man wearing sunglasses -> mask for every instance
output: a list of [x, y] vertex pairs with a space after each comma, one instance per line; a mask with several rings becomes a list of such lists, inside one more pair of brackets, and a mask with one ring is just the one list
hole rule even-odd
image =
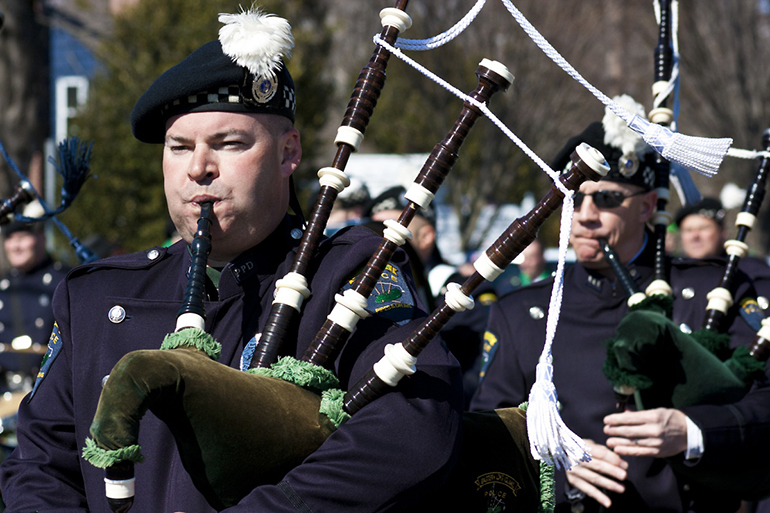
[[[583, 141], [602, 151], [612, 170], [602, 181], [584, 183], [576, 195], [571, 240], [577, 262], [565, 271], [562, 307], [553, 345], [554, 380], [565, 424], [585, 440], [593, 459], [567, 472], [557, 471], [556, 512], [603, 511], [735, 512], [741, 497], [700, 487], [675, 474], [668, 462], [675, 460], [704, 472], [729, 477], [740, 462], [761, 470], [763, 463], [754, 451], [770, 451], [767, 441], [761, 440], [753, 429], [770, 419], [770, 398], [759, 396], [767, 405], [696, 406], [680, 411], [666, 408], [618, 412], [612, 386], [601, 370], [608, 354], [604, 343], [615, 335], [618, 324], [628, 311], [626, 295], [600, 246], [599, 239], [607, 239], [642, 291], [652, 281], [655, 245], [648, 224], [656, 209], [657, 194], [654, 188], [654, 156], [648, 147], [611, 113], [568, 142], [551, 166], [559, 170], [570, 164], [569, 155]], [[553, 278], [511, 292], [492, 307], [485, 339], [484, 365], [471, 409], [480, 410], [517, 405], [527, 400], [545, 338], [546, 322]], [[723, 269], [720, 262], [668, 259], [669, 281], [674, 291], [673, 321], [684, 331], [698, 330], [706, 314], [706, 294], [719, 283]], [[733, 308], [726, 321], [732, 344], [752, 342], [755, 332]], [[750, 281], [742, 274], [736, 299], [754, 293]], [[643, 112], [642, 106], [627, 100], [627, 110]], [[770, 394], [770, 388], [757, 387], [753, 394]]]

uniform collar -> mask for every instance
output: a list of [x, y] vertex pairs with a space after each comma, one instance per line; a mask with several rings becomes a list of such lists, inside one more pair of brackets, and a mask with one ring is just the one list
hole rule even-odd
[[[219, 271], [218, 296], [222, 299], [240, 293], [245, 282], [255, 278], [260, 282], [274, 276], [279, 265], [284, 262], [291, 250], [299, 244], [299, 240], [292, 237], [292, 230], [297, 228], [296, 223], [287, 215], [273, 232], [260, 243], [239, 255]], [[189, 268], [191, 261], [189, 246], [184, 250], [185, 264], [185, 275], [189, 275]]]
[[259, 244], [241, 254], [223, 268], [220, 284], [220, 288], [230, 275], [237, 285], [241, 286], [244, 282], [256, 276], [261, 281], [269, 276], [273, 276], [278, 266], [286, 260], [286, 255], [300, 242], [292, 236], [292, 231], [297, 228], [290, 217], [286, 216], [274, 232]]

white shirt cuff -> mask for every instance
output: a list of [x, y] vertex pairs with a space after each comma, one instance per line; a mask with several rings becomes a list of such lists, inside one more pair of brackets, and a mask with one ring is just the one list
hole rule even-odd
[[700, 429], [690, 418], [686, 416], [687, 438], [687, 448], [685, 452], [685, 460], [692, 460], [700, 458], [704, 451], [703, 433]]

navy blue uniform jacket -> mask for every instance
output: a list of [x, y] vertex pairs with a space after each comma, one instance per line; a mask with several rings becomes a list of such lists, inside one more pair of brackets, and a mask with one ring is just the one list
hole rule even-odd
[[[613, 337], [620, 320], [627, 312], [627, 295], [610, 280], [591, 273], [576, 263], [565, 272], [562, 309], [552, 348], [555, 384], [565, 423], [579, 436], [604, 444], [607, 438], [603, 431], [603, 417], [615, 411], [615, 399], [612, 387], [602, 372], [602, 365], [606, 358], [605, 341]], [[535, 377], [535, 368], [545, 340], [546, 318], [553, 278], [512, 292], [492, 307], [485, 343], [487, 360], [482, 380], [471, 404], [471, 409], [484, 409], [517, 405], [527, 398]], [[766, 381], [759, 384], [739, 403], [726, 406], [693, 406], [683, 410], [703, 431], [705, 452], [692, 470], [727, 475], [740, 466], [751, 466], [761, 475], [768, 475], [767, 456], [770, 452], [770, 390]], [[735, 512], [739, 501], [718, 491], [699, 489], [675, 475], [665, 459], [629, 458], [629, 478], [624, 496], [613, 496], [613, 511]], [[718, 285], [723, 271], [723, 262], [675, 259], [670, 262], [670, 281], [674, 296], [673, 321], [685, 329], [700, 330], [706, 311], [706, 294]], [[726, 323], [732, 336], [731, 345], [751, 344], [756, 332], [739, 316], [737, 305], [732, 308]], [[652, 279], [652, 248], [648, 247], [629, 268], [643, 291]], [[559, 474], [557, 484], [557, 504], [566, 505], [564, 473]], [[754, 293], [749, 282], [741, 274], [737, 298]], [[587, 513], [595, 502], [586, 498]]]
[[[80, 457], [97, 404], [103, 379], [123, 354], [136, 349], [158, 348], [165, 334], [172, 332], [186, 284], [190, 255], [184, 242], [168, 248], [112, 258], [74, 269], [56, 292], [54, 307], [62, 347], [30, 401], [25, 401], [19, 412], [19, 446], [11, 458], [3, 463], [0, 484], [9, 512], [52, 511], [60, 512], [109, 511], [104, 495], [103, 470], [91, 466]], [[420, 356], [418, 373], [403, 379], [396, 390], [368, 405], [330, 436], [322, 446], [276, 485], [260, 486], [227, 512], [351, 511], [401, 511], [439, 483], [451, 465], [458, 442], [461, 404], [460, 374], [456, 361], [437, 340]], [[223, 345], [220, 362], [239, 369], [242, 349], [255, 334], [260, 333], [269, 313], [275, 282], [288, 272], [296, 242], [290, 239], [285, 225], [267, 239], [226, 266], [219, 279], [219, 298], [205, 302], [207, 330]], [[139, 442], [147, 461], [136, 466], [136, 501], [132, 509], [138, 513], [212, 512], [183, 469], [170, 431], [149, 412], [141, 422]], [[312, 294], [282, 353], [301, 356], [334, 304], [334, 294], [365, 264], [381, 239], [366, 230], [353, 229], [322, 243], [308, 278]], [[389, 312], [362, 320], [333, 365], [344, 389], [365, 374], [382, 355], [384, 344], [402, 341], [418, 323], [407, 319], [425, 314], [393, 305]], [[125, 320], [110, 322], [107, 315], [115, 305], [125, 309]], [[397, 271], [409, 267], [402, 252], [396, 253]]]

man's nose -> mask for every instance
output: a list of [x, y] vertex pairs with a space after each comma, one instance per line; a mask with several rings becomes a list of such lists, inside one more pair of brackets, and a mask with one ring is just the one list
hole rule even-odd
[[215, 178], [218, 174], [218, 162], [215, 153], [210, 148], [203, 146], [197, 146], [194, 151], [193, 156], [188, 174], [193, 181], [201, 181]]

